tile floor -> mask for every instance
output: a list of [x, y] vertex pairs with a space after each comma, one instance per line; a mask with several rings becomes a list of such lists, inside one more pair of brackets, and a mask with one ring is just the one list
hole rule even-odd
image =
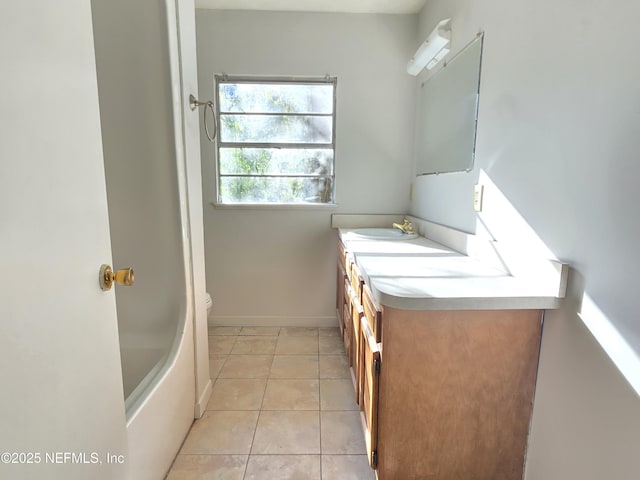
[[360, 421], [343, 345], [337, 328], [217, 327], [209, 329], [210, 369], [213, 385], [213, 392], [203, 417], [194, 423], [165, 480], [371, 480], [376, 478], [368, 464]]

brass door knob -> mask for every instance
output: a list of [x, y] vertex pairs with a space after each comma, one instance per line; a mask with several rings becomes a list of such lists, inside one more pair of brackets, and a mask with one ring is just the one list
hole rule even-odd
[[100, 288], [104, 291], [110, 290], [114, 282], [119, 285], [130, 286], [134, 283], [134, 272], [132, 268], [121, 269], [114, 272], [113, 271], [110, 265], [103, 264], [100, 269], [99, 278]]

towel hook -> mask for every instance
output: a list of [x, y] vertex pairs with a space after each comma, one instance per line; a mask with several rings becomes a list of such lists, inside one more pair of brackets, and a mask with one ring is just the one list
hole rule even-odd
[[[200, 102], [196, 99], [193, 94], [190, 94], [189, 99], [189, 106], [192, 111], [199, 107], [204, 107], [203, 114], [203, 121], [207, 138], [211, 142], [213, 142], [217, 134], [217, 128], [213, 101]], [[213, 135], [211, 135], [207, 123], [206, 112], [208, 108], [210, 109], [212, 114], [213, 120]]]

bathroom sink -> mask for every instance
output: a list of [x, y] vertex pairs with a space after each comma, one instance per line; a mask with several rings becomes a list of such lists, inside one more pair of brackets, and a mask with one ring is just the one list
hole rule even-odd
[[392, 228], [361, 228], [359, 229], [355, 229], [350, 232], [354, 237], [365, 239], [378, 240], [405, 240], [417, 238], [419, 234], [413, 233], [408, 234], [398, 229]]

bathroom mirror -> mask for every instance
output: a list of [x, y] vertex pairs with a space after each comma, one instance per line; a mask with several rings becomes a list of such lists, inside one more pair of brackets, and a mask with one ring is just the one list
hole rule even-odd
[[473, 168], [480, 80], [480, 75], [483, 35], [479, 35], [464, 48], [450, 61], [420, 86], [419, 93], [416, 139], [416, 175], [423, 175], [465, 171], [469, 171]]

